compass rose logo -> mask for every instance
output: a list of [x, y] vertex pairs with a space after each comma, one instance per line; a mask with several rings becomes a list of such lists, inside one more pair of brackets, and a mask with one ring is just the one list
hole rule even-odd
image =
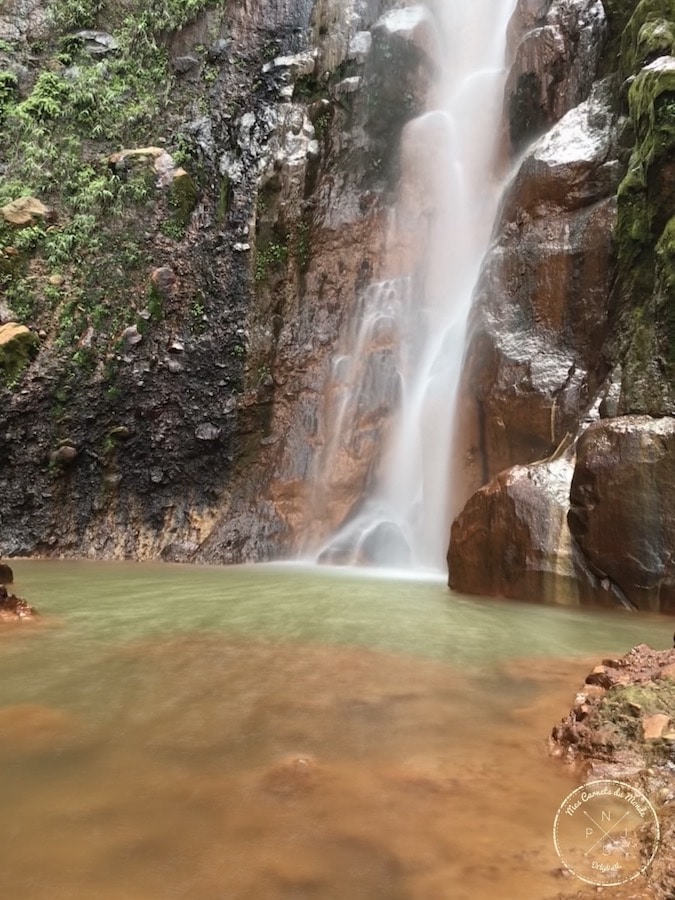
[[555, 848], [565, 867], [580, 879], [590, 884], [607, 886], [624, 884], [646, 871], [658, 851], [660, 832], [658, 817], [648, 798], [639, 790], [623, 782], [611, 780], [598, 780], [587, 783], [569, 794], [558, 809], [553, 830]]

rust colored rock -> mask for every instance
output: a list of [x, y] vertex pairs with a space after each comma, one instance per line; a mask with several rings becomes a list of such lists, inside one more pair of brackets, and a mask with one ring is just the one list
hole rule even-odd
[[575, 573], [566, 521], [567, 498], [572, 472], [572, 463], [563, 459], [528, 467], [518, 466], [503, 472], [472, 496], [453, 524], [448, 559], [451, 587], [461, 592], [563, 603], [578, 603]]
[[597, 685], [606, 689], [612, 686], [612, 679], [606, 667], [601, 665], [595, 667], [591, 673], [586, 678], [585, 683], [589, 685]]
[[176, 283], [176, 276], [173, 270], [167, 266], [163, 266], [154, 269], [151, 274], [151, 280], [154, 287], [161, 296], [165, 296], [171, 293]]
[[602, 4], [596, 0], [555, 0], [550, 4], [534, 0], [520, 0], [510, 27], [509, 42], [514, 59], [508, 77], [505, 92], [509, 131], [513, 151], [517, 152], [534, 136], [548, 128], [587, 96], [596, 73], [607, 28], [606, 18]]
[[660, 739], [667, 730], [671, 720], [669, 715], [663, 714], [656, 714], [643, 718], [641, 723], [643, 736], [644, 740], [653, 740]]
[[466, 493], [458, 498], [460, 503], [489, 479], [510, 466], [526, 464], [551, 454], [568, 433], [574, 433], [605, 373], [601, 353], [608, 327], [607, 312], [613, 262], [612, 234], [616, 219], [615, 191], [622, 171], [615, 159], [618, 132], [608, 84], [598, 84], [589, 100], [567, 114], [555, 127], [532, 146], [505, 195], [496, 240], [485, 259], [477, 288], [469, 325], [466, 360], [458, 393], [455, 464]]
[[629, 416], [600, 421], [590, 426], [577, 444], [577, 460], [571, 487], [569, 521], [570, 529], [590, 568], [601, 577], [607, 577], [618, 585], [636, 607], [647, 610], [675, 613], [675, 562], [672, 551], [675, 541], [675, 418], [654, 419], [647, 416]]
[[291, 756], [272, 767], [263, 778], [262, 787], [271, 793], [281, 795], [289, 795], [308, 792], [315, 787], [317, 778], [317, 767], [316, 760], [311, 756]]
[[0, 585], [0, 623], [16, 621], [29, 620], [36, 615], [36, 611], [28, 602], [9, 593], [4, 585]]
[[671, 678], [675, 679], [675, 662], [670, 664], [663, 667], [660, 672], [660, 678]]

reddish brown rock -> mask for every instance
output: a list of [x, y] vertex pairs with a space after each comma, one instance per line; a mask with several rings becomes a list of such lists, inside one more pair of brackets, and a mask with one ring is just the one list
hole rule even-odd
[[0, 623], [14, 621], [29, 620], [35, 616], [37, 611], [24, 600], [8, 592], [4, 585], [0, 585]]
[[654, 419], [647, 416], [630, 416], [598, 421], [587, 429], [577, 444], [577, 460], [571, 487], [569, 521], [570, 529], [590, 568], [601, 578], [607, 577], [618, 586], [637, 608], [675, 613], [675, 560], [672, 555], [675, 544], [675, 418]]
[[573, 434], [606, 373], [600, 352], [608, 329], [607, 312], [613, 262], [612, 234], [616, 217], [615, 193], [622, 170], [615, 161], [617, 133], [608, 84], [598, 84], [589, 100], [570, 112], [529, 150], [505, 196], [496, 239], [486, 258], [476, 291], [469, 327], [466, 358], [459, 389], [455, 452], [458, 480], [466, 489], [459, 503], [499, 472], [511, 466], [525, 464], [550, 455], [569, 432]]
[[173, 270], [167, 266], [163, 266], [154, 269], [151, 274], [151, 280], [153, 286], [161, 296], [166, 296], [170, 294], [176, 283], [176, 276]]
[[317, 781], [317, 764], [315, 758], [309, 755], [290, 756], [272, 767], [264, 776], [262, 784], [265, 790], [278, 795], [289, 795], [306, 792], [314, 789]]
[[644, 740], [654, 740], [659, 739], [663, 736], [669, 725], [671, 720], [670, 716], [666, 714], [655, 714], [643, 718], [641, 723], [643, 736]]
[[583, 0], [544, 2], [540, 0], [520, 0], [510, 26], [509, 41], [513, 55], [513, 63], [509, 73], [505, 93], [510, 138], [513, 150], [517, 152], [534, 136], [545, 130], [586, 97], [596, 72], [607, 29], [606, 18], [602, 4], [596, 0]]
[[528, 467], [518, 466], [503, 472], [472, 496], [453, 524], [448, 559], [451, 587], [461, 592], [563, 603], [579, 602], [579, 591], [566, 522], [567, 500], [572, 472], [571, 462], [561, 459]]

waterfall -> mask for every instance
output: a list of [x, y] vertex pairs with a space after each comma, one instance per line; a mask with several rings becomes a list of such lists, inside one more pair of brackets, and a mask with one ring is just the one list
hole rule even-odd
[[[439, 47], [439, 74], [424, 113], [405, 126], [400, 144], [401, 176], [398, 201], [391, 215], [389, 265], [393, 277], [365, 289], [333, 368], [326, 440], [318, 459], [314, 500], [315, 535], [312, 553], [322, 561], [443, 570], [449, 535], [451, 502], [450, 459], [453, 414], [472, 292], [489, 239], [501, 192], [496, 163], [502, 114], [506, 31], [516, 0], [439, 0], [428, 8], [411, 7], [386, 14], [391, 17], [425, 15], [433, 25]], [[358, 481], [360, 498], [352, 501], [348, 515], [327, 539], [321, 537], [321, 522], [329, 520], [327, 506], [335, 492], [350, 493], [344, 482], [345, 457], [363, 459], [363, 466], [351, 480]]]

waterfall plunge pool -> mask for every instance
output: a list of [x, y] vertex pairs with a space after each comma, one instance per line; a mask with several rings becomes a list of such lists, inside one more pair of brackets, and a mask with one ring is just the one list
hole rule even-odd
[[281, 565], [221, 568], [129, 563], [14, 561], [16, 592], [37, 606], [42, 621], [4, 628], [0, 638], [0, 752], [4, 776], [0, 817], [2, 895], [18, 900], [404, 900], [494, 900], [494, 896], [541, 900], [561, 892], [551, 834], [556, 808], [576, 783], [546, 753], [544, 737], [566, 711], [592, 660], [643, 641], [661, 649], [670, 643], [672, 624], [657, 616], [545, 607], [453, 596], [440, 580], [401, 580]]

